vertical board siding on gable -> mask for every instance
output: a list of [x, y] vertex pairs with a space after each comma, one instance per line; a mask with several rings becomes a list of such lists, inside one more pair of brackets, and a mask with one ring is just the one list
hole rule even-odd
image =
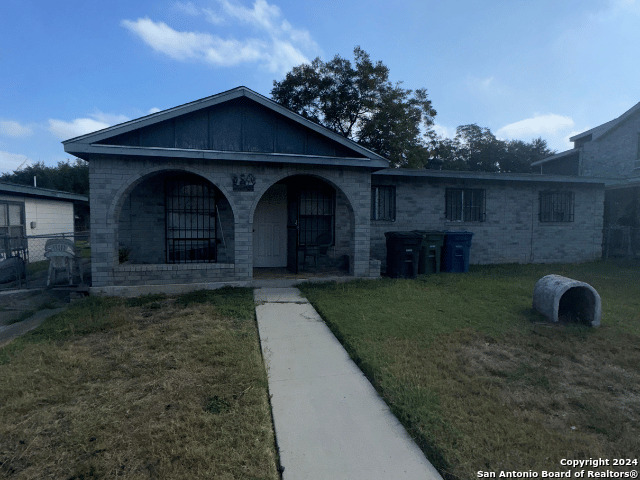
[[200, 111], [177, 118], [175, 122], [175, 147], [185, 149], [207, 149], [209, 146], [209, 117], [207, 111]]
[[306, 144], [306, 133], [301, 130], [300, 126], [287, 119], [284, 118], [276, 123], [276, 141], [275, 150], [280, 153], [286, 153], [293, 154], [307, 151]]
[[97, 142], [103, 144], [142, 147], [172, 148], [237, 152], [276, 153], [344, 157], [362, 157], [362, 155], [324, 136], [262, 106], [242, 99], [237, 99], [210, 108], [186, 114], [104, 140]]
[[218, 106], [209, 110], [209, 147], [211, 150], [224, 151], [241, 151], [242, 141], [242, 122], [243, 124], [242, 111], [232, 101]]
[[158, 124], [140, 129], [140, 147], [146, 147], [175, 148], [175, 125], [174, 120], [169, 120]]
[[242, 107], [243, 119], [243, 146], [242, 150], [248, 152], [263, 152], [274, 153], [275, 138], [273, 113], [263, 108], [245, 105]]

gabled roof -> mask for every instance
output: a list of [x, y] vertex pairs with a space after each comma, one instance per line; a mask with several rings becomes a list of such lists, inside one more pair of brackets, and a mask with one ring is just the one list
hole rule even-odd
[[[611, 131], [631, 116], [640, 111], [640, 102], [639, 102], [620, 116], [612, 120], [591, 129], [570, 137], [570, 142], [575, 142], [581, 139], [585, 139], [589, 136], [591, 141], [597, 140]], [[539, 166], [545, 163], [558, 160], [575, 155], [579, 155], [580, 150], [577, 147], [566, 151], [555, 154], [541, 160], [532, 163], [531, 166]]]
[[592, 135], [592, 140], [596, 140], [597, 138], [601, 137], [613, 129], [628, 118], [640, 110], [640, 102], [639, 102], [617, 118], [574, 136], [570, 137], [570, 141], [574, 142], [589, 135]]
[[[182, 158], [201, 158], [215, 160], [247, 161], [256, 162], [290, 162], [312, 164], [363, 166], [376, 169], [388, 167], [388, 161], [383, 157], [361, 146], [355, 142], [311, 121], [244, 86], [240, 86], [231, 90], [100, 130], [64, 141], [65, 151], [87, 160], [96, 155], [125, 155]], [[243, 98], [263, 107], [298, 126], [314, 133], [315, 136], [340, 147], [341, 155], [326, 155], [315, 152], [311, 154], [302, 154], [298, 152], [263, 152], [202, 148], [176, 148], [168, 146], [139, 146], [127, 144], [114, 144], [113, 138], [124, 138], [133, 132], [156, 127], [168, 121], [193, 114]]]
[[0, 182], [0, 195], [8, 195], [44, 198], [53, 200], [83, 202], [88, 202], [88, 197], [82, 195], [48, 189], [5, 182]]
[[538, 166], [548, 162], [570, 157], [575, 155], [579, 155], [579, 149], [572, 149], [562, 152], [558, 153], [537, 161], [531, 163], [531, 166]]

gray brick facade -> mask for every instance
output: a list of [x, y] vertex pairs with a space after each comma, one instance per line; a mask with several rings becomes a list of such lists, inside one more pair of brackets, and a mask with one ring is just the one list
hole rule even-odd
[[[251, 280], [253, 273], [253, 223], [256, 206], [267, 189], [279, 181], [296, 176], [307, 176], [332, 186], [336, 191], [336, 244], [331, 253], [335, 256], [349, 256], [351, 273], [358, 277], [369, 277], [370, 213], [370, 173], [358, 169], [287, 165], [257, 165], [182, 159], [150, 161], [133, 158], [94, 159], [90, 162], [92, 241], [92, 286], [217, 282]], [[164, 264], [164, 231], [163, 180], [179, 172], [185, 172], [199, 175], [217, 187], [223, 196], [219, 204], [221, 221], [225, 244], [221, 246], [218, 262], [214, 264]], [[232, 179], [234, 174], [252, 174], [256, 180], [253, 191], [233, 191]], [[129, 247], [131, 264], [121, 265], [118, 256], [119, 247]], [[142, 257], [145, 264], [137, 265]]]
[[568, 174], [586, 177], [594, 177], [606, 179], [608, 184], [615, 180], [625, 180], [637, 182], [640, 178], [640, 102], [618, 118], [574, 136], [570, 139], [574, 144], [574, 148], [533, 163], [533, 166], [540, 168], [540, 173], [547, 174]]
[[[602, 251], [602, 231], [604, 190], [602, 184], [563, 183], [559, 181], [538, 180], [533, 175], [526, 179], [495, 181], [465, 179], [464, 183], [452, 173], [450, 178], [431, 178], [423, 176], [387, 176], [383, 172], [373, 175], [372, 185], [394, 185], [396, 189], [396, 221], [372, 221], [371, 234], [371, 257], [381, 260], [384, 271], [386, 260], [386, 243], [384, 233], [390, 231], [426, 230], [447, 231], [469, 231], [474, 233], [470, 255], [470, 264], [577, 262], [600, 258]], [[445, 215], [445, 196], [446, 188], [472, 188], [485, 190], [486, 219], [481, 222], [468, 222], [448, 221]], [[574, 219], [570, 222], [547, 223], [539, 220], [539, 192], [550, 191], [569, 191], [574, 193]]]
[[[297, 213], [296, 222], [302, 222], [302, 214], [290, 193], [331, 191], [333, 242], [327, 253], [335, 261], [348, 259], [348, 272], [355, 277], [376, 278], [386, 266], [385, 232], [403, 230], [468, 230], [474, 233], [471, 255], [471, 263], [582, 261], [597, 258], [601, 255], [603, 184], [591, 181], [566, 182], [560, 177], [525, 176], [397, 170], [386, 169], [388, 162], [374, 153], [287, 110], [243, 87], [64, 142], [66, 151], [89, 161], [91, 222], [92, 280], [94, 291], [103, 292], [129, 286], [159, 287], [188, 285], [241, 284], [253, 279], [255, 238], [263, 239], [260, 228], [267, 226], [280, 234], [272, 245], [287, 244], [287, 261], [300, 255], [298, 240], [291, 242], [288, 233], [297, 231], [299, 223], [291, 224], [292, 211]], [[216, 262], [171, 263], [168, 233], [171, 213], [167, 192], [172, 178], [190, 175], [215, 189], [215, 214], [215, 238], [217, 253]], [[486, 221], [462, 223], [445, 219], [445, 192], [448, 187], [459, 187], [484, 189]], [[574, 211], [570, 223], [547, 223], [539, 221], [539, 193], [544, 190], [568, 190], [573, 194]], [[391, 185], [395, 187], [395, 221], [371, 220], [371, 185]], [[287, 226], [267, 219], [277, 204], [279, 217], [287, 209]], [[277, 203], [284, 190], [287, 196], [286, 205]], [[324, 222], [323, 213], [316, 212], [314, 221]], [[248, 184], [238, 184], [238, 179], [252, 179]], [[120, 252], [128, 254], [122, 263]]]
[[578, 147], [581, 151], [580, 157], [581, 167], [580, 172], [581, 176], [610, 178], [619, 177], [640, 177], [640, 168], [636, 168], [636, 165], [640, 166], [639, 158], [640, 126], [640, 109], [615, 128], [598, 138], [587, 142]]

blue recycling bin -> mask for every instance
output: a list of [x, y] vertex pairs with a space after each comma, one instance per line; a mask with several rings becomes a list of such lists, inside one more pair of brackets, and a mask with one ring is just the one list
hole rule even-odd
[[469, 265], [470, 251], [473, 233], [466, 231], [459, 232], [457, 231], [447, 231], [445, 234], [444, 248], [442, 254], [441, 270], [445, 272], [464, 273], [469, 271]]

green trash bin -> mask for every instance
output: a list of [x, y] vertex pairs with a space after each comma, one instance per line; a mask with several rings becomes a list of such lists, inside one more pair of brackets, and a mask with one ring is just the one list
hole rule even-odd
[[439, 273], [441, 269], [441, 253], [444, 242], [444, 232], [440, 231], [420, 231], [416, 230], [415, 232], [422, 235], [423, 239], [419, 253], [418, 274], [426, 274]]
[[385, 232], [387, 248], [387, 276], [394, 278], [415, 278], [418, 272], [419, 249], [423, 240], [422, 235], [415, 232], [410, 231], [408, 232]]

